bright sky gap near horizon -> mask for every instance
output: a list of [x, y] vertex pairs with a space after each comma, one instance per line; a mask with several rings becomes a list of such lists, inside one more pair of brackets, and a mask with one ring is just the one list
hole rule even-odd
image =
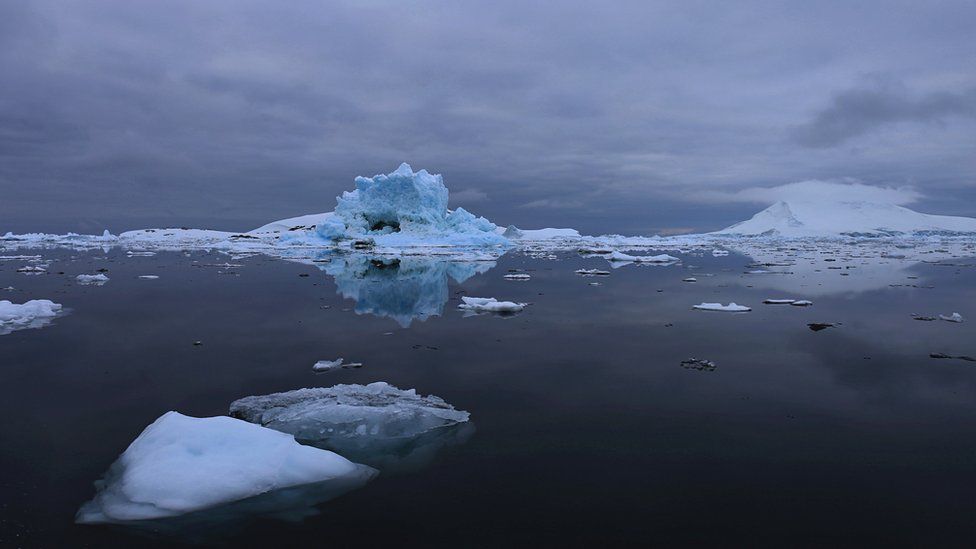
[[0, 4], [0, 231], [95, 232], [175, 225], [243, 231], [277, 218], [329, 210], [356, 175], [387, 173], [404, 161], [443, 175], [457, 205], [504, 225], [576, 227], [586, 234], [710, 231], [749, 217], [799, 181], [848, 179], [899, 189], [897, 200], [926, 213], [976, 216], [976, 4], [970, 2], [754, 3], [617, 4], [613, 10], [575, 2], [552, 4], [433, 2], [409, 5], [389, 2], [290, 3], [285, 7], [255, 2], [75, 3], [37, 1]]

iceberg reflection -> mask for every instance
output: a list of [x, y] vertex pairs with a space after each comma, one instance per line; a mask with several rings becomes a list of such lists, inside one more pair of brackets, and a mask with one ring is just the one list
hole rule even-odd
[[345, 298], [354, 300], [356, 313], [393, 318], [401, 327], [407, 327], [415, 320], [425, 321], [432, 316], [440, 316], [449, 297], [449, 277], [460, 284], [475, 275], [486, 272], [495, 266], [495, 261], [460, 261], [452, 259], [409, 256], [397, 257], [345, 254], [334, 258], [327, 263], [317, 263], [318, 267], [334, 278], [338, 293]]

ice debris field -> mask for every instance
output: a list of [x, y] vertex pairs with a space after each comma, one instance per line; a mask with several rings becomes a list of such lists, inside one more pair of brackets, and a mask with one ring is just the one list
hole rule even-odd
[[[338, 295], [356, 302], [355, 313], [390, 318], [403, 327], [442, 314], [449, 297], [449, 279], [459, 283], [490, 270], [501, 255], [512, 252], [543, 260], [558, 259], [557, 253], [575, 253], [612, 269], [582, 268], [572, 272], [583, 277], [614, 280], [618, 269], [692, 269], [697, 258], [742, 254], [752, 261], [741, 274], [772, 297], [756, 301], [769, 306], [814, 307], [814, 298], [831, 293], [838, 285], [851, 292], [914, 284], [908, 268], [919, 262], [947, 265], [976, 255], [976, 219], [922, 214], [897, 205], [833, 199], [828, 209], [808, 200], [778, 202], [745, 221], [712, 233], [675, 236], [585, 236], [573, 229], [500, 227], [461, 208], [448, 209], [449, 192], [440, 176], [404, 164], [389, 174], [355, 178], [355, 188], [338, 197], [333, 211], [278, 220], [249, 231], [230, 232], [201, 229], [145, 229], [97, 235], [7, 234], [0, 238], [0, 261], [15, 266], [18, 278], [50, 275], [51, 262], [35, 252], [50, 249], [90, 250], [120, 248], [134, 261], [165, 251], [209, 250], [227, 257], [210, 265], [229, 273], [243, 265], [235, 261], [258, 254], [314, 266], [334, 278]], [[226, 514], [266, 513], [308, 508], [366, 484], [380, 472], [396, 472], [430, 461], [440, 448], [463, 441], [471, 433], [470, 415], [439, 398], [377, 382], [366, 385], [339, 385], [244, 397], [230, 404], [229, 417], [192, 418], [172, 411], [161, 416], [131, 443], [96, 486], [96, 495], [78, 511], [77, 520], [84, 523], [155, 521], [219, 508]], [[0, 335], [47, 326], [66, 311], [61, 304], [46, 299], [0, 300]], [[456, 308], [465, 315], [512, 316], [525, 310], [530, 303], [464, 295]], [[95, 293], [113, 290], [105, 272], [72, 274], [76, 283]], [[685, 306], [705, 312], [750, 313], [755, 305], [706, 301]], [[338, 359], [319, 360], [312, 369], [318, 373], [363, 365]], [[912, 315], [916, 319], [963, 323], [966, 319], [956, 311]], [[690, 358], [680, 365], [689, 370], [713, 371], [717, 364], [707, 359]], [[521, 288], [537, 283], [530, 273], [512, 272], [501, 276]], [[711, 274], [696, 271], [694, 276], [675, 275], [697, 290]], [[756, 316], [695, 314], [733, 323]], [[807, 324], [814, 332], [840, 325], [834, 321]], [[145, 273], [136, 278], [152, 281], [160, 276]], [[932, 353], [933, 358], [961, 358], [955, 355]], [[4, 291], [20, 294], [12, 285]]]

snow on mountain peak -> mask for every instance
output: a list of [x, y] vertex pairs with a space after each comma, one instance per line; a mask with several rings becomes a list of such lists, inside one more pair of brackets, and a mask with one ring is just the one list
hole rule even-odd
[[878, 236], [914, 233], [976, 233], [976, 218], [924, 214], [895, 204], [860, 200], [845, 201], [841, 198], [826, 197], [819, 200], [781, 200], [759, 212], [749, 219], [712, 234], [723, 235], [765, 235], [787, 237], [813, 237], [855, 235], [867, 235]]

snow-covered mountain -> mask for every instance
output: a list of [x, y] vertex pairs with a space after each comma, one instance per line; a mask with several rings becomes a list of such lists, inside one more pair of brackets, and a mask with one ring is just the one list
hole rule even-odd
[[767, 235], [794, 238], [839, 236], [846, 235], [872, 235], [876, 236], [918, 234], [976, 233], [976, 218], [924, 214], [898, 205], [861, 201], [779, 201], [747, 220], [711, 234], [718, 235]]

